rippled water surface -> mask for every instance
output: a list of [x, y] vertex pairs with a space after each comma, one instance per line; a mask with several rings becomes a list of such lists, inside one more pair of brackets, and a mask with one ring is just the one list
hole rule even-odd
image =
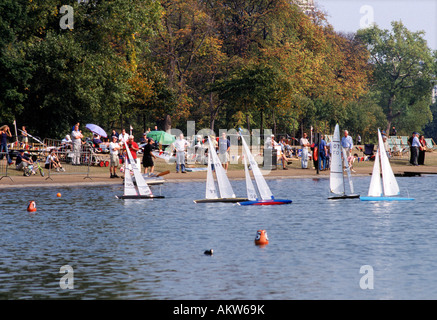
[[[417, 200], [406, 202], [362, 202], [356, 199], [327, 201], [328, 179], [297, 179], [267, 180], [276, 197], [293, 199], [292, 205], [259, 207], [230, 204], [194, 204], [192, 200], [204, 198], [205, 184], [200, 182], [168, 183], [162, 186], [161, 193], [167, 198], [151, 200], [117, 200], [114, 196], [122, 194], [122, 186], [22, 189], [0, 190], [0, 299], [7, 299], [232, 299], [437, 299], [437, 223], [436, 210], [437, 176], [398, 178], [401, 190]], [[360, 287], [361, 274], [359, 269], [365, 265], [372, 266], [374, 288], [365, 290]], [[66, 265], [73, 267], [74, 289], [62, 289], [60, 268]], [[255, 246], [254, 239], [258, 228], [267, 230], [270, 242], [266, 247]], [[356, 192], [365, 195], [371, 177], [356, 177], [354, 181]], [[244, 196], [244, 181], [231, 181], [238, 196]], [[30, 200], [36, 200], [37, 212], [31, 214], [25, 210]], [[204, 250], [214, 248], [214, 256], [204, 256]], [[152, 187], [158, 195], [160, 187]]]

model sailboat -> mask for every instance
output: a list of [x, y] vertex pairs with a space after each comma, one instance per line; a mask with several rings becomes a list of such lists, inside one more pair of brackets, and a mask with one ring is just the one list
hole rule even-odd
[[[245, 168], [246, 182], [248, 201], [238, 202], [239, 205], [275, 205], [288, 204], [292, 203], [292, 200], [284, 199], [275, 199], [260, 170], [257, 163], [254, 158], [250, 151], [244, 138], [240, 131], [239, 133], [242, 141], [243, 147], [245, 154], [244, 160]], [[260, 199], [258, 196], [250, 175], [249, 171], [247, 167], [246, 156], [248, 160], [254, 176], [255, 180], [260, 195]]]
[[[207, 177], [206, 186], [205, 199], [198, 200], [194, 200], [195, 203], [227, 202], [233, 202], [246, 201], [246, 198], [237, 198], [235, 195], [229, 180], [219, 158], [218, 157], [214, 147], [209, 137], [208, 136], [209, 149], [208, 156], [208, 160]], [[217, 181], [220, 197], [219, 197], [215, 183], [212, 168], [212, 164], [214, 164], [214, 170], [216, 175]]]
[[[351, 176], [350, 168], [348, 164], [348, 159], [347, 159], [345, 150], [342, 147], [340, 141], [340, 136], [339, 125], [336, 123], [333, 139], [331, 143], [331, 156], [330, 179], [330, 191], [333, 195], [328, 197], [328, 199], [338, 199], [359, 198], [359, 194], [354, 194], [354, 190], [352, 181]], [[346, 194], [346, 189], [344, 175], [344, 169], [346, 170], [349, 183], [349, 187], [351, 194]]]
[[121, 196], [116, 196], [117, 198], [122, 199], [143, 199], [160, 198], [164, 198], [163, 196], [159, 196], [153, 195], [151, 190], [146, 182], [139, 169], [136, 162], [133, 158], [131, 153], [125, 141], [126, 150], [135, 179], [136, 184], [134, 184], [130, 171], [127, 165], [127, 161], [125, 161], [125, 167], [124, 190], [124, 194]]
[[400, 190], [398, 184], [394, 175], [385, 149], [380, 131], [378, 128], [378, 148], [372, 173], [372, 176], [367, 197], [360, 197], [360, 200], [367, 201], [391, 201], [414, 200], [413, 198], [395, 197], [400, 194]]

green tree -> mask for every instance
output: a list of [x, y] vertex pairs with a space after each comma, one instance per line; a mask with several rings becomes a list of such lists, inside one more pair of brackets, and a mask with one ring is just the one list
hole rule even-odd
[[118, 121], [122, 122], [126, 109], [134, 98], [131, 79], [135, 76], [138, 62], [136, 57], [147, 51], [147, 42], [143, 38], [150, 35], [159, 22], [160, 12], [159, 2], [149, 0], [104, 0], [96, 2], [80, 3], [76, 1], [67, 2], [74, 10], [74, 29], [61, 29], [60, 22], [63, 15], [59, 10], [66, 2], [58, 0], [32, 0], [15, 4], [11, 1], [4, 2], [4, 7], [6, 14], [2, 16], [0, 31], [5, 33], [5, 37], [0, 44], [3, 49], [0, 58], [0, 68], [5, 71], [5, 77], [0, 82], [0, 105], [2, 109], [2, 116], [8, 119], [17, 118], [18, 125], [27, 125], [31, 132], [36, 132], [41, 136], [60, 137], [71, 129], [72, 124], [78, 122], [94, 122], [108, 128]]
[[[423, 99], [430, 96], [431, 84], [430, 80], [435, 76], [433, 71], [434, 65], [433, 57], [424, 37], [424, 32], [411, 32], [400, 22], [392, 22], [392, 30], [383, 30], [376, 26], [358, 31], [358, 37], [367, 47], [370, 52], [374, 78], [372, 90], [379, 93], [378, 102], [383, 109], [387, 119], [387, 131], [391, 126], [392, 122], [403, 123], [409, 127], [403, 129], [410, 131], [414, 128], [421, 127], [431, 120], [429, 109], [423, 106]], [[423, 113], [420, 121], [411, 111], [419, 107]]]

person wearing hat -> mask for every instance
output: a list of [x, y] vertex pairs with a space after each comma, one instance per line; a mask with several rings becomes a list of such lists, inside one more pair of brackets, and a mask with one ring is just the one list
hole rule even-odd
[[156, 159], [156, 156], [152, 153], [153, 149], [154, 140], [151, 138], [149, 138], [146, 145], [144, 146], [143, 151], [143, 155], [142, 164], [144, 168], [144, 173], [148, 175], [148, 171], [149, 167], [150, 169], [149, 175], [152, 175], [154, 171], [154, 163], [153, 159]]
[[143, 133], [143, 135], [140, 140], [140, 144], [148, 143], [147, 142], [147, 133]]
[[72, 147], [72, 143], [73, 143], [71, 138], [70, 135], [67, 134], [64, 139], [62, 139], [61, 143], [61, 147], [64, 149], [71, 149]]
[[110, 153], [110, 178], [116, 178], [120, 177], [116, 174], [116, 169], [118, 168], [119, 162], [119, 155], [120, 145], [119, 145], [117, 136], [113, 135], [112, 137], [112, 141], [110, 142], [108, 146]]
[[20, 151], [19, 149], [19, 154], [16, 159], [16, 168], [17, 170], [21, 170], [28, 166], [33, 164], [33, 161], [23, 152], [25, 151], [21, 149]]

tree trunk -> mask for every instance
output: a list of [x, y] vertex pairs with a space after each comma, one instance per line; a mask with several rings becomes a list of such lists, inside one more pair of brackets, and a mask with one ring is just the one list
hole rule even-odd
[[165, 132], [169, 132], [171, 129], [171, 119], [170, 115], [166, 115], [164, 122], [164, 130]]
[[395, 99], [395, 95], [393, 94], [392, 94], [389, 99], [388, 103], [387, 124], [387, 128], [386, 135], [388, 136], [390, 133], [391, 123], [392, 125], [393, 120], [399, 116], [400, 116], [401, 112], [399, 110], [397, 113], [393, 114], [393, 111], [392, 106]]
[[250, 120], [249, 113], [246, 113], [246, 119], [247, 127], [250, 134]]
[[260, 134], [261, 142], [263, 145], [265, 140], [264, 129], [264, 119], [262, 110], [261, 109], [261, 113], [260, 130]]
[[273, 123], [274, 127], [273, 129], [273, 133], [277, 139], [277, 127], [276, 120], [274, 112], [272, 116], [273, 118]]

